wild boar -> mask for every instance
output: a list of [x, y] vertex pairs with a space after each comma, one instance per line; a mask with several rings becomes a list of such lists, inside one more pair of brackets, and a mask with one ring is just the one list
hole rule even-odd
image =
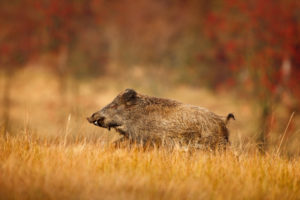
[[176, 144], [186, 144], [203, 149], [215, 149], [218, 147], [225, 147], [229, 142], [228, 138], [229, 132], [226, 126], [230, 119], [234, 119], [234, 115], [230, 113], [226, 117], [222, 117], [204, 108], [186, 104], [173, 100], [148, 96], [138, 93], [132, 89], [127, 89], [122, 92], [109, 104], [91, 116], [87, 118], [89, 122], [97, 126], [109, 129], [113, 128], [124, 137], [119, 141], [126, 140], [137, 143]]

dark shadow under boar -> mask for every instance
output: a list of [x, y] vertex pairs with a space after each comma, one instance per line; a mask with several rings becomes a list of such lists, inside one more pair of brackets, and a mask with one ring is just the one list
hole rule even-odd
[[138, 93], [130, 88], [122, 92], [108, 105], [88, 118], [89, 122], [101, 127], [110, 129], [113, 128], [118, 132], [124, 136], [120, 141], [129, 140], [130, 142], [148, 144], [165, 144], [172, 145], [176, 144], [187, 145], [202, 149], [215, 149], [219, 147], [223, 148], [229, 143], [228, 138], [228, 130], [226, 126], [229, 120], [234, 117], [231, 113], [226, 117], [221, 117], [206, 109], [200, 107], [181, 103], [174, 100], [152, 97]]

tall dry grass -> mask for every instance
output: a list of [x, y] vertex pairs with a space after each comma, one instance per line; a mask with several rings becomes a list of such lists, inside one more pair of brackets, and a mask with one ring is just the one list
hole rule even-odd
[[[14, 77], [11, 94], [12, 106], [10, 111], [11, 123], [10, 131], [6, 137], [0, 137], [0, 199], [299, 199], [300, 195], [299, 123], [299, 119], [296, 114], [289, 123], [290, 114], [280, 108], [277, 114], [282, 121], [283, 126], [276, 126], [271, 132], [274, 139], [270, 141], [269, 149], [264, 156], [257, 152], [255, 141], [255, 135], [258, 131], [256, 127], [257, 119], [257, 111], [253, 109], [251, 100], [238, 98], [228, 91], [216, 94], [204, 89], [177, 85], [176, 87], [164, 84], [162, 87], [137, 75], [136, 82], [125, 82], [121, 79], [114, 79], [105, 77], [95, 80], [87, 80], [76, 84], [77, 88], [73, 88], [74, 83], [72, 79], [67, 79], [68, 89], [65, 94], [67, 105], [61, 105], [58, 83], [54, 75], [42, 69], [27, 68], [17, 73]], [[230, 125], [230, 133], [231, 148], [225, 153], [216, 153], [196, 151], [177, 148], [172, 150], [166, 147], [146, 150], [136, 147], [126, 147], [117, 149], [110, 146], [110, 142], [118, 137], [118, 134], [88, 124], [84, 118], [111, 101], [116, 94], [125, 87], [134, 88], [141, 92], [158, 96], [176, 99], [183, 102], [206, 107], [219, 114], [235, 113], [237, 121]], [[292, 124], [292, 131], [288, 130], [287, 124]]]
[[146, 150], [137, 147], [116, 149], [99, 142], [89, 142], [82, 140], [66, 144], [63, 139], [54, 141], [42, 140], [32, 137], [17, 136], [0, 139], [0, 199], [7, 199], [300, 199], [300, 158], [287, 159], [274, 154], [262, 156], [258, 153], [247, 153], [236, 155], [230, 150], [225, 153], [214, 153], [194, 151], [188, 152], [179, 149], [171, 150], [165, 148]]

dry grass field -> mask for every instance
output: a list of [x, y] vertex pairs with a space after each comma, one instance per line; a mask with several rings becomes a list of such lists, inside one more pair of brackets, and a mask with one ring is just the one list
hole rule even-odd
[[[216, 94], [204, 89], [184, 86], [171, 87], [167, 85], [160, 87], [146, 80], [140, 82], [139, 76], [135, 76], [135, 81], [124, 84], [121, 80], [114, 80], [103, 77], [98, 80], [90, 80], [75, 84], [71, 79], [67, 80], [68, 89], [64, 94], [65, 102], [61, 103], [58, 83], [53, 74], [44, 71], [29, 68], [18, 72], [14, 77], [11, 96], [12, 101], [10, 131], [6, 136], [0, 138], [0, 199], [183, 199], [300, 199], [300, 166], [299, 147], [300, 143], [299, 130], [299, 119], [297, 115], [293, 118], [293, 129], [287, 135], [277, 154], [279, 141], [283, 134], [291, 113], [279, 108], [277, 112], [277, 120], [283, 120], [283, 126], [275, 125], [271, 132], [269, 149], [265, 155], [260, 154], [256, 149], [254, 139], [257, 132], [257, 111], [253, 107], [253, 102], [235, 97], [233, 93], [223, 92]], [[196, 151], [187, 151], [181, 148], [170, 149], [166, 147], [145, 150], [138, 147], [126, 147], [117, 149], [110, 146], [110, 142], [119, 136], [115, 133], [88, 124], [85, 118], [95, 111], [111, 101], [114, 96], [125, 87], [131, 87], [145, 93], [163, 97], [176, 99], [183, 102], [206, 107], [219, 114], [224, 115], [230, 112], [235, 113], [237, 120], [230, 124], [230, 140], [233, 146], [225, 153], [215, 153]]]
[[274, 155], [244, 154], [237, 156], [230, 151], [225, 154], [214, 154], [202, 152], [186, 152], [178, 150], [154, 149], [145, 151], [136, 147], [131, 149], [114, 149], [96, 142], [92, 143], [80, 141], [65, 145], [63, 140], [53, 141], [41, 141], [25, 136], [19, 136], [0, 140], [0, 199], [284, 199], [300, 199], [300, 159], [287, 159]]

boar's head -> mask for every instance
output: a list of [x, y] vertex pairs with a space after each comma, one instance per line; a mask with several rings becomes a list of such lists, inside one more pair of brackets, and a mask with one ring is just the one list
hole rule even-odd
[[128, 125], [133, 119], [133, 113], [135, 113], [137, 109], [138, 105], [139, 99], [138, 95], [136, 91], [132, 89], [126, 89], [126, 90], [120, 93], [111, 103], [107, 105], [99, 111], [91, 115], [91, 117], [88, 117], [87, 120], [97, 126], [98, 126], [109, 129], [110, 131], [110, 128], [114, 128], [119, 132], [122, 134], [126, 134]]

